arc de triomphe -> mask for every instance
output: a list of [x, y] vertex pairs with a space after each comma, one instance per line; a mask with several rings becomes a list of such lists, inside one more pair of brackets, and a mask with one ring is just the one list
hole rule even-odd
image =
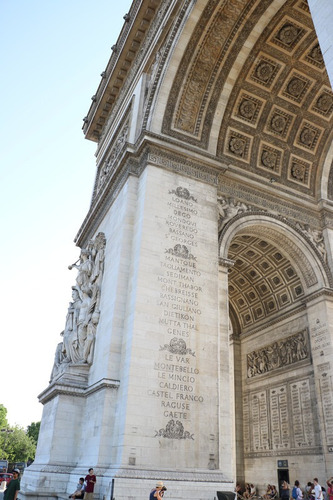
[[213, 499], [218, 490], [233, 490], [235, 480], [254, 482], [261, 493], [267, 483], [277, 484], [284, 477], [304, 483], [316, 475], [323, 482], [333, 470], [333, 273], [333, 150], [332, 141], [333, 95], [330, 84], [333, 74], [332, 39], [333, 7], [328, 0], [306, 2], [302, 0], [134, 0], [83, 124], [85, 138], [96, 142], [97, 170], [91, 205], [75, 240], [82, 249], [64, 328], [57, 350], [49, 386], [39, 396], [44, 408], [36, 460], [24, 473], [21, 498], [65, 498], [90, 465], [97, 473], [96, 499], [146, 498], [156, 479], [165, 481], [172, 499]]

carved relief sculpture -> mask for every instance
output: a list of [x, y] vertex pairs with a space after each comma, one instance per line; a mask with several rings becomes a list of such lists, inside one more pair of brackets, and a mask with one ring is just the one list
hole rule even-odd
[[304, 235], [310, 240], [317, 249], [321, 255], [324, 261], [326, 262], [327, 258], [327, 254], [324, 241], [323, 233], [319, 230], [313, 229], [307, 224], [302, 224], [298, 222], [297, 221], [296, 226], [296, 227], [301, 230]]
[[220, 197], [218, 200], [218, 208], [219, 220], [218, 231], [220, 232], [223, 228], [232, 218], [241, 213], [251, 210], [251, 207], [242, 202], [238, 201], [234, 198], [230, 198]]
[[308, 358], [308, 350], [305, 331], [302, 331], [283, 340], [264, 347], [263, 348], [252, 352], [247, 355], [247, 377], [251, 378], [257, 375], [260, 375], [284, 366], [289, 365]]
[[101, 285], [104, 267], [104, 254], [106, 241], [103, 233], [99, 233], [94, 240], [90, 240], [87, 247], [81, 250], [80, 259], [69, 267], [70, 270], [76, 268], [78, 272], [76, 279], [76, 285], [72, 287], [72, 300], [69, 304], [64, 330], [61, 334], [64, 341], [58, 344], [56, 352], [54, 365], [51, 376], [51, 380], [58, 374], [62, 372], [67, 364], [77, 364], [82, 363], [91, 364], [93, 359], [93, 352], [97, 327], [100, 315], [99, 305], [100, 301]]

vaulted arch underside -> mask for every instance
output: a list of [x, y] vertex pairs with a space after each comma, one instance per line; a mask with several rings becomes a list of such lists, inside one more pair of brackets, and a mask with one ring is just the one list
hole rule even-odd
[[320, 196], [320, 181], [324, 164], [332, 162], [327, 157], [332, 138], [333, 108], [333, 96], [307, 2], [303, 0], [274, 1], [268, 0], [242, 0], [225, 2], [210, 0], [203, 9], [182, 58], [170, 92], [163, 123], [163, 132], [178, 139], [207, 150], [218, 157], [231, 170], [263, 183], [272, 180], [279, 187], [313, 197]]

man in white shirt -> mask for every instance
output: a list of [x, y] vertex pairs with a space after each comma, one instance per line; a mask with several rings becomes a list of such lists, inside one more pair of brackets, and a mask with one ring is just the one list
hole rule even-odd
[[314, 478], [314, 484], [315, 496], [315, 500], [323, 500], [322, 489], [319, 483], [318, 482], [318, 478]]

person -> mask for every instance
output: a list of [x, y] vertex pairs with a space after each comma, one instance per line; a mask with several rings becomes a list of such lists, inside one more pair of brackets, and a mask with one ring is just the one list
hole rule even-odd
[[294, 484], [296, 488], [296, 492], [297, 496], [296, 500], [301, 500], [303, 499], [303, 495], [302, 491], [300, 487], [300, 484], [298, 480], [296, 480]]
[[314, 478], [313, 483], [314, 481], [315, 498], [315, 500], [323, 500], [322, 489], [318, 481], [318, 478]]
[[312, 488], [313, 490], [313, 486], [311, 482], [308, 482], [305, 488], [304, 493], [305, 491], [305, 496], [306, 500], [310, 500], [311, 494]]
[[321, 487], [322, 491], [323, 500], [328, 500], [328, 497], [325, 487]]
[[237, 498], [241, 498], [241, 499], [243, 498], [244, 490], [239, 482], [237, 482], [235, 488], [235, 492], [237, 496]]
[[150, 493], [149, 500], [155, 500], [153, 499], [162, 500], [164, 493], [165, 490], [166, 492], [166, 488], [161, 480], [156, 483], [156, 487], [152, 489]]
[[246, 483], [245, 487], [245, 491], [243, 495], [243, 497], [247, 499], [251, 498], [251, 487], [249, 483]]
[[69, 498], [75, 499], [75, 498], [79, 499], [83, 499], [84, 497], [85, 490], [84, 479], [82, 476], [79, 480], [79, 482], [76, 487], [76, 490], [70, 496], [69, 494]]
[[328, 487], [327, 490], [327, 500], [333, 500], [333, 477], [330, 477], [326, 482]]
[[277, 490], [275, 485], [272, 485], [271, 492], [271, 499], [273, 499], [277, 498], [278, 494]]
[[287, 481], [284, 480], [282, 483], [281, 492], [281, 500], [288, 500], [290, 497], [290, 487]]
[[96, 475], [95, 477], [93, 468], [88, 469], [88, 474], [85, 478], [86, 485], [85, 487], [84, 500], [92, 500], [93, 498], [94, 487], [96, 483]]
[[253, 483], [250, 483], [250, 498], [254, 498], [252, 497], [256, 496], [256, 488]]
[[13, 475], [13, 479], [9, 482], [5, 491], [4, 492], [4, 500], [16, 500], [20, 489], [20, 481], [19, 477], [20, 473], [19, 469], [16, 468], [12, 471]]
[[264, 497], [266, 500], [270, 500], [276, 496], [275, 494], [276, 490], [274, 485], [272, 485], [268, 484], [267, 487], [266, 492], [264, 496]]

